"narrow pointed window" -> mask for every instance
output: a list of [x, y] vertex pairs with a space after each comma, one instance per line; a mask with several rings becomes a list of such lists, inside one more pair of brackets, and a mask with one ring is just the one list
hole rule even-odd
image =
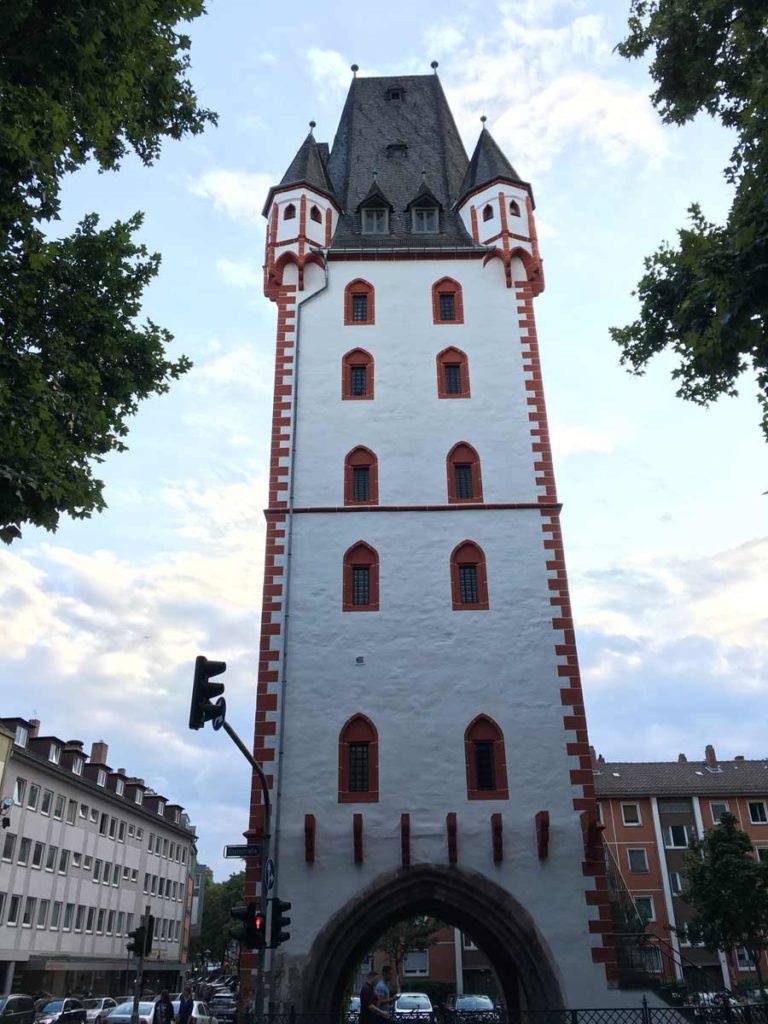
[[492, 219], [494, 215], [493, 209], [491, 204], [487, 204], [483, 209], [482, 217], [484, 222], [486, 222]]
[[344, 557], [343, 578], [343, 611], [379, 611], [379, 561], [377, 552], [365, 542], [361, 541], [349, 548]]
[[293, 203], [289, 203], [284, 210], [283, 219], [286, 220], [294, 219], [296, 215], [296, 208]]
[[439, 398], [470, 398], [468, 359], [465, 353], [453, 346], [444, 350], [437, 355], [437, 385]]
[[510, 214], [517, 217], [521, 216], [519, 204], [513, 199], [510, 203]]
[[496, 722], [486, 715], [480, 714], [474, 719], [465, 732], [465, 763], [467, 783], [467, 798], [471, 800], [509, 799], [505, 750], [503, 734]]
[[378, 802], [379, 796], [378, 769], [378, 738], [377, 731], [372, 721], [364, 714], [356, 714], [345, 723], [339, 735], [338, 768], [338, 799], [339, 803]]
[[456, 547], [452, 555], [450, 568], [451, 576], [452, 604], [454, 610], [489, 610], [485, 557], [481, 548], [473, 542], [466, 541]]
[[433, 311], [433, 320], [435, 324], [460, 324], [464, 322], [463, 309], [463, 300], [461, 286], [454, 279], [444, 278], [434, 284], [432, 289]]
[[344, 505], [351, 505], [361, 504], [366, 505], [378, 504], [378, 485], [377, 460], [375, 454], [366, 447], [359, 446], [348, 453], [345, 460], [344, 473]]
[[476, 450], [468, 444], [462, 442], [455, 445], [448, 454], [446, 461], [448, 499], [449, 503], [478, 502], [483, 500], [480, 460]]
[[346, 400], [371, 400], [374, 396], [374, 361], [370, 353], [362, 349], [354, 349], [344, 355], [342, 362], [342, 398]]
[[349, 283], [345, 289], [344, 314], [344, 325], [370, 325], [374, 323], [374, 289], [370, 283], [361, 279], [358, 279]]
[[310, 210], [310, 219], [317, 223], [322, 223], [322, 217], [321, 213], [319, 209], [316, 205], [313, 205]]

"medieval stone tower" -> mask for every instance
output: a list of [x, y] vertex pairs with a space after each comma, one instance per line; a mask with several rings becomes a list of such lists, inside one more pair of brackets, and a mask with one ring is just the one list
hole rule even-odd
[[[465, 929], [491, 956], [509, 1006], [602, 1006], [620, 1002], [608, 896], [600, 860], [592, 774], [541, 377], [533, 304], [543, 285], [531, 187], [521, 179], [484, 126], [469, 160], [436, 75], [353, 79], [331, 150], [310, 133], [266, 203], [265, 293], [277, 306], [276, 367], [255, 751], [271, 778], [278, 896], [292, 903], [291, 939], [271, 956], [270, 1000], [301, 1009], [338, 1008], [346, 981], [379, 933], [396, 919], [422, 910]], [[262, 825], [259, 786], [254, 787], [249, 836], [256, 840]], [[248, 869], [249, 896], [255, 896], [260, 876], [255, 864]]]

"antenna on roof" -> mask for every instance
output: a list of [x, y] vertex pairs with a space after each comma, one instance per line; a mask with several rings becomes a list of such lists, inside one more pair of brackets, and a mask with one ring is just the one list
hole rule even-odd
[[313, 131], [316, 126], [316, 122], [312, 119], [309, 123], [310, 130], [310, 134], [313, 134]]
[[430, 65], [433, 70], [436, 75], [437, 73], [437, 69], [439, 65], [438, 61], [434, 60], [433, 60]]
[[352, 64], [351, 66], [351, 70], [353, 73], [353, 78], [356, 78], [356, 75], [360, 67], [356, 64]]

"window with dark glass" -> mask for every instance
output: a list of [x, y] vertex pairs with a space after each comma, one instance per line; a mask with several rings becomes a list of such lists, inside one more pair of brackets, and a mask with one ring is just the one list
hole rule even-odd
[[439, 222], [438, 209], [434, 207], [412, 208], [412, 228], [415, 233], [436, 233], [439, 229]]
[[322, 218], [320, 210], [317, 206], [313, 205], [310, 211], [310, 219], [315, 222], [320, 223], [322, 222]]
[[459, 580], [460, 602], [463, 604], [472, 604], [479, 603], [477, 580], [477, 566], [470, 564], [459, 565]]
[[365, 742], [349, 743], [349, 792], [368, 792], [369, 788], [369, 743]]
[[357, 467], [353, 467], [353, 499], [356, 501], [367, 501], [370, 497], [370, 470], [368, 466], [361, 466]]
[[294, 219], [296, 215], [296, 209], [294, 204], [290, 204], [285, 208], [283, 218], [285, 219], [283, 220]]
[[[365, 365], [352, 365], [350, 368], [350, 393], [355, 396], [361, 396], [366, 394], [367, 376], [367, 369]], [[362, 296], [363, 300], [367, 297]]]
[[461, 367], [459, 363], [448, 363], [444, 365], [444, 376], [445, 390], [447, 394], [455, 394], [457, 395], [462, 393], [461, 378]]
[[456, 319], [455, 300], [455, 295], [452, 293], [441, 293], [439, 296], [439, 310], [440, 320], [445, 321], [452, 321]]
[[352, 297], [352, 318], [353, 322], [366, 322], [368, 319], [368, 298], [367, 294], [354, 294]]
[[352, 604], [365, 606], [370, 603], [370, 570], [368, 566], [352, 566]]
[[454, 465], [455, 485], [455, 490], [456, 498], [461, 499], [468, 499], [474, 497], [472, 482], [472, 468], [470, 464], [462, 463]]
[[487, 221], [493, 218], [493, 210], [492, 205], [488, 204], [483, 208], [483, 221]]
[[388, 210], [385, 208], [371, 208], [362, 210], [362, 229], [364, 234], [383, 234], [388, 232]]
[[474, 743], [474, 751], [476, 786], [477, 790], [496, 790], [494, 755], [494, 742], [482, 741]]
[[514, 199], [510, 203], [510, 213], [514, 216], [520, 216], [520, 208], [518, 204]]

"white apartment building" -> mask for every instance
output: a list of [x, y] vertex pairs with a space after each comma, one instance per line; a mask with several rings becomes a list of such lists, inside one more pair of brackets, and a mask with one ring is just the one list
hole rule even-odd
[[183, 809], [148, 787], [143, 780], [107, 765], [108, 747], [102, 740], [93, 744], [89, 756], [80, 741], [40, 735], [39, 721], [0, 717], [0, 724], [14, 736], [10, 758], [5, 767], [2, 795], [14, 798], [0, 837], [0, 991], [121, 994], [130, 988], [136, 962], [127, 956], [128, 934], [138, 925], [147, 905], [155, 919], [153, 949], [145, 969], [145, 987], [155, 989], [175, 985], [187, 959], [196, 835]]

